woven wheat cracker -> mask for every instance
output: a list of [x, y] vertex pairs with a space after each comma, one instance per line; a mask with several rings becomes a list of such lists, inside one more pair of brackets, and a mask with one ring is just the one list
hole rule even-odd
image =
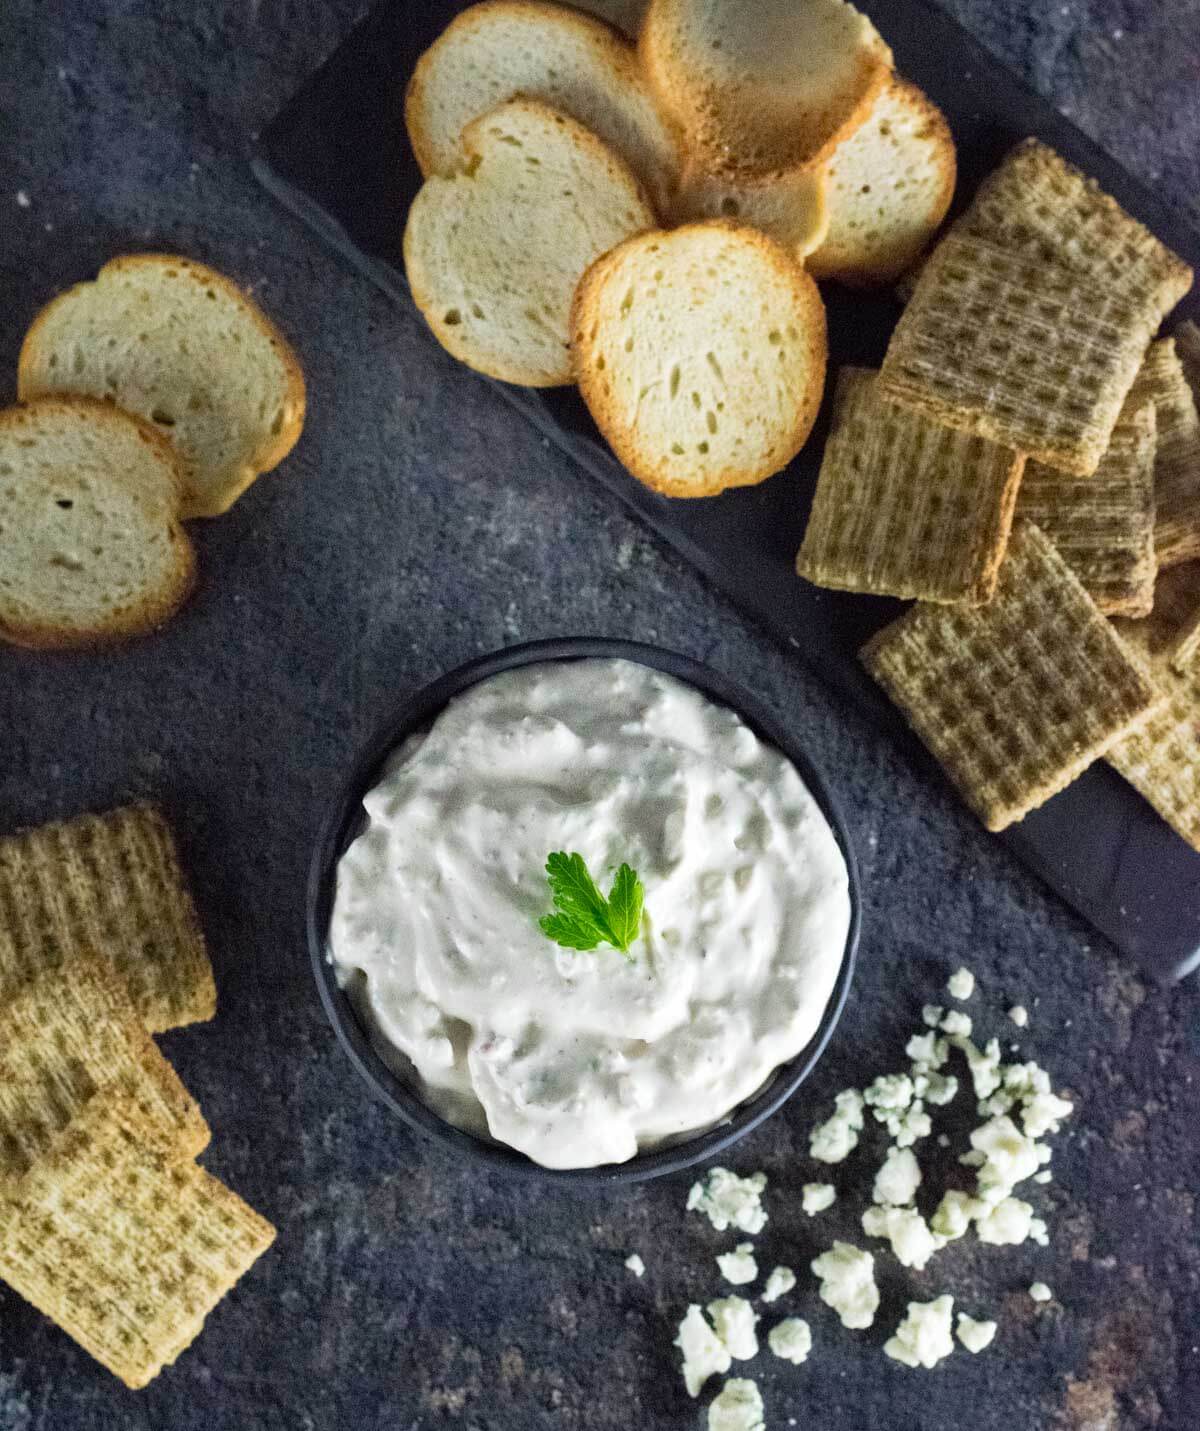
[[1152, 401], [1156, 409], [1158, 428], [1155, 474], [1156, 521], [1155, 544], [1160, 566], [1167, 568], [1200, 556], [1200, 420], [1196, 397], [1188, 381], [1175, 340], [1169, 338], [1151, 344], [1135, 383], [1132, 402]]
[[1031, 523], [1016, 524], [994, 601], [982, 608], [921, 605], [879, 634], [862, 651], [864, 662], [990, 830], [1002, 830], [1045, 802], [1162, 706], [1162, 697], [1045, 536]]
[[1200, 561], [1190, 561], [1159, 572], [1155, 583], [1153, 608], [1148, 617], [1137, 620], [1117, 619], [1115, 623], [1123, 639], [1156, 666], [1162, 662], [1182, 671], [1190, 667], [1194, 655], [1200, 648]]
[[1014, 446], [1044, 464], [1077, 476], [1090, 476], [1098, 467], [1149, 343], [1166, 315], [1191, 287], [1191, 269], [1088, 179], [1037, 140], [1020, 145], [990, 178], [926, 264], [894, 336], [882, 372], [883, 391], [890, 399], [920, 409], [936, 420]]
[[1090, 276], [1122, 290], [1127, 300], [1157, 307], [1164, 295], [1172, 295], [1161, 317], [1186, 293], [1193, 279], [1189, 267], [1090, 178], [1041, 141], [1029, 139], [1014, 148], [995, 172], [983, 182], [972, 204], [957, 223], [955, 229]]
[[196, 1104], [141, 1023], [126, 990], [103, 957], [81, 950], [65, 968], [48, 969], [24, 984], [0, 1010], [0, 1177], [22, 1173], [100, 1090], [115, 1087], [145, 1116], [175, 1136], [177, 1156], [192, 1159], [208, 1145], [210, 1132]]
[[1103, 613], [1139, 617], [1148, 615], [1153, 605], [1157, 567], [1154, 544], [1154, 517], [1155, 407], [1149, 401], [1134, 411], [1127, 410], [1114, 430], [1109, 448], [1092, 478], [1074, 478], [1032, 462], [1026, 469], [1017, 502], [1017, 515], [1036, 524], [1046, 534]]
[[1105, 758], [1193, 848], [1200, 850], [1200, 666], [1193, 664], [1177, 670], [1164, 653], [1157, 658], [1149, 656], [1134, 630], [1135, 623], [1121, 622], [1118, 627], [1167, 697], [1167, 705], [1139, 728], [1113, 746]]
[[819, 586], [938, 602], [979, 604], [991, 600], [1007, 545], [1024, 457], [989, 441], [934, 424], [922, 416], [879, 400], [875, 373], [848, 367], [839, 374], [831, 433], [827, 441], [813, 507], [797, 563], [798, 574]]
[[194, 1163], [177, 1161], [154, 1122], [140, 1117], [118, 1090], [100, 1091], [27, 1172], [7, 1189], [0, 1204], [0, 1276], [131, 1388], [143, 1387], [196, 1338], [209, 1312], [274, 1240], [274, 1229], [236, 1195]]
[[40, 971], [65, 965], [81, 950], [101, 949], [128, 988], [138, 1014], [151, 1033], [211, 1018], [215, 1011], [215, 985], [197, 915], [180, 866], [173, 836], [160, 812], [151, 805], [136, 804], [99, 815], [86, 815], [0, 839], [0, 998]]
[[1162, 312], [1141, 303], [1128, 303], [1121, 291], [1058, 264], [1020, 254], [990, 241], [953, 230], [931, 255], [897, 327], [880, 373], [882, 395], [937, 421], [1020, 450], [1046, 465], [1080, 476], [1090, 476], [1098, 467]]

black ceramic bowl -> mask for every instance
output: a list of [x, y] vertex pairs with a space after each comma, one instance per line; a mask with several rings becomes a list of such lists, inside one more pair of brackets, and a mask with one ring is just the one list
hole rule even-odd
[[[410, 1126], [434, 1137], [463, 1156], [509, 1173], [580, 1186], [633, 1182], [673, 1173], [719, 1154], [774, 1113], [804, 1081], [824, 1051], [844, 1007], [852, 977], [859, 935], [861, 902], [857, 866], [842, 815], [824, 779], [794, 735], [780, 726], [754, 698], [720, 675], [688, 657], [648, 645], [614, 639], [580, 638], [542, 641], [512, 647], [467, 663], [412, 696], [382, 725], [345, 782], [324, 824], [311, 866], [307, 900], [308, 940], [314, 973], [325, 1009], [348, 1056], [374, 1094]], [[388, 756], [408, 737], [429, 724], [455, 695], [504, 671], [532, 664], [585, 658], [622, 659], [651, 667], [685, 682], [738, 713], [749, 727], [792, 761], [831, 826], [848, 866], [851, 915], [845, 955], [826, 1009], [813, 1039], [795, 1058], [781, 1066], [762, 1089], [713, 1128], [659, 1149], [642, 1153], [624, 1163], [584, 1169], [548, 1170], [514, 1149], [468, 1134], [444, 1121], [378, 1056], [326, 956], [338, 861], [367, 823], [361, 799], [377, 782]]]

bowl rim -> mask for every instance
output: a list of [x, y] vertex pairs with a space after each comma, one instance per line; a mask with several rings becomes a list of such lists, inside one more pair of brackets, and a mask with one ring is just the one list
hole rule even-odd
[[[845, 1007], [856, 964], [861, 928], [861, 892], [858, 865], [842, 811], [820, 768], [754, 695], [698, 660], [663, 647], [619, 638], [577, 637], [529, 641], [475, 657], [410, 694], [378, 724], [351, 767], [323, 819], [310, 864], [306, 898], [306, 928], [310, 958], [321, 1001], [344, 1052], [372, 1093], [410, 1128], [434, 1138], [458, 1154], [509, 1175], [585, 1188], [636, 1182], [674, 1174], [721, 1154], [777, 1111], [807, 1079], [827, 1047]], [[405, 739], [430, 723], [457, 694], [507, 671], [560, 660], [627, 660], [672, 676], [733, 711], [760, 737], [781, 751], [794, 764], [832, 830], [847, 866], [850, 918], [843, 960], [819, 1025], [806, 1046], [779, 1068], [763, 1088], [714, 1127], [670, 1145], [635, 1155], [624, 1163], [587, 1168], [549, 1169], [507, 1145], [492, 1143], [452, 1125], [435, 1112], [383, 1061], [337, 980], [333, 963], [327, 957], [327, 939], [340, 857], [361, 829], [362, 797], [377, 783], [383, 764]]]

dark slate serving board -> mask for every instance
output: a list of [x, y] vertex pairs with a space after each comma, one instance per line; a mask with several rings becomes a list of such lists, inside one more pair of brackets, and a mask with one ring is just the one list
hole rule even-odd
[[[533, 391], [496, 384], [499, 391], [547, 436], [644, 518], [655, 530], [878, 725], [917, 749], [902, 721], [855, 661], [858, 646], [900, 609], [897, 603], [822, 591], [796, 578], [793, 568], [818, 470], [825, 420], [790, 469], [764, 484], [698, 503], [661, 499], [628, 476], [602, 442], [574, 390]], [[416, 58], [461, 6], [453, 0], [382, 0], [262, 134], [253, 163], [260, 182], [399, 305], [410, 303], [399, 256], [404, 214], [421, 180], [402, 127], [403, 88]], [[1093, 924], [1157, 979], [1180, 978], [1200, 965], [1200, 855], [1191, 850], [1122, 779], [1101, 762], [1060, 795], [999, 838]], [[1200, 271], [1200, 238], [1049, 105], [1006, 71], [956, 23], [919, 0], [867, 0], [866, 8], [894, 49], [898, 66], [929, 93], [950, 119], [960, 154], [960, 206], [1015, 139], [1034, 133], [1087, 171]], [[845, 362], [879, 365], [900, 309], [889, 296], [866, 298], [827, 285], [832, 369]], [[1178, 315], [1200, 317], [1200, 295], [1193, 293]]]

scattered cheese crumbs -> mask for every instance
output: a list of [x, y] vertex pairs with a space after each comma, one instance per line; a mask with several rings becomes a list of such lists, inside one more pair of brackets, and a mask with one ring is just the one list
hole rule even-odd
[[961, 1311], [958, 1315], [958, 1337], [963, 1346], [972, 1353], [978, 1354], [990, 1346], [997, 1332], [997, 1323], [993, 1321], [977, 1321]]
[[937, 1137], [937, 1144], [939, 1148], [948, 1149], [951, 1145], [951, 1140], [947, 1134], [943, 1133]]
[[953, 1036], [967, 1038], [971, 1035], [973, 1027], [972, 1019], [961, 1011], [951, 1010], [942, 1018], [938, 1027], [947, 1034]]
[[776, 1266], [769, 1276], [762, 1293], [762, 1301], [769, 1304], [774, 1302], [795, 1288], [797, 1279], [793, 1270], [784, 1266]]
[[634, 1253], [629, 1256], [625, 1261], [624, 1266], [637, 1277], [640, 1278], [645, 1274], [645, 1265], [643, 1260], [638, 1254]]
[[952, 1320], [953, 1298], [946, 1294], [928, 1303], [909, 1302], [907, 1316], [884, 1346], [884, 1354], [908, 1366], [930, 1369], [953, 1352]]
[[693, 1398], [697, 1397], [708, 1378], [713, 1375], [721, 1375], [729, 1370], [732, 1360], [729, 1350], [705, 1320], [698, 1304], [690, 1304], [679, 1326], [674, 1345], [683, 1352], [682, 1371], [688, 1393]]
[[807, 1322], [798, 1318], [789, 1318], [780, 1322], [769, 1331], [767, 1340], [771, 1353], [798, 1366], [806, 1360], [812, 1348], [812, 1337], [810, 1328]]
[[1030, 1237], [1033, 1220], [1033, 1209], [1030, 1204], [1014, 1197], [1008, 1197], [991, 1208], [987, 1215], [978, 1221], [976, 1229], [979, 1240], [983, 1243], [997, 1246], [1022, 1244]]
[[931, 1119], [925, 1111], [923, 1100], [915, 1099], [906, 1110], [900, 1111], [888, 1111], [882, 1117], [876, 1112], [876, 1117], [882, 1121], [890, 1136], [899, 1148], [911, 1147], [916, 1141], [928, 1136], [932, 1130]]
[[968, 969], [961, 966], [950, 978], [947, 983], [947, 988], [952, 997], [960, 1001], [969, 1000], [975, 992], [976, 982], [974, 974]]
[[1048, 1169], [1044, 1169], [1033, 1176], [1034, 1183], [1045, 1185], [1052, 1181], [1052, 1174]]
[[1002, 1085], [1001, 1054], [998, 1040], [992, 1038], [981, 1052], [968, 1037], [954, 1037], [953, 1044], [966, 1056], [976, 1098], [981, 1102], [980, 1113], [986, 1117], [992, 1110], [981, 1105], [994, 1094]]
[[822, 1183], [810, 1183], [804, 1185], [802, 1191], [802, 1209], [808, 1216], [812, 1217], [827, 1209], [835, 1203], [837, 1195], [836, 1189], [832, 1184]]
[[951, 1102], [957, 1096], [959, 1084], [957, 1078], [952, 1075], [945, 1075], [935, 1072], [917, 1072], [914, 1076], [914, 1090], [921, 1100], [937, 1106], [943, 1106]]
[[686, 1206], [688, 1210], [698, 1210], [705, 1214], [717, 1231], [725, 1231], [731, 1226], [743, 1232], [753, 1235], [761, 1231], [767, 1220], [767, 1213], [762, 1206], [761, 1197], [767, 1183], [766, 1175], [761, 1171], [743, 1179], [721, 1166], [710, 1170], [705, 1179], [694, 1184], [690, 1190]]
[[825, 1122], [816, 1126], [810, 1136], [810, 1154], [815, 1160], [834, 1165], [844, 1160], [857, 1145], [864, 1120], [864, 1096], [855, 1089], [847, 1089], [836, 1096], [834, 1114]]
[[989, 1120], [971, 1133], [972, 1153], [963, 1155], [960, 1161], [970, 1166], [978, 1166], [977, 1187], [979, 1196], [987, 1202], [999, 1203], [1008, 1197], [1015, 1186], [1033, 1175], [1041, 1164], [1038, 1145], [1019, 1130], [1009, 1117], [1001, 1115]]
[[761, 1395], [754, 1380], [739, 1378], [732, 1378], [725, 1383], [719, 1394], [708, 1409], [708, 1431], [764, 1431], [764, 1409]]
[[873, 1201], [877, 1204], [896, 1206], [905, 1206], [912, 1203], [921, 1184], [922, 1176], [916, 1157], [909, 1149], [891, 1149], [875, 1177], [873, 1189]]
[[945, 1245], [945, 1241], [931, 1231], [929, 1226], [914, 1208], [882, 1207], [874, 1206], [866, 1210], [862, 1217], [862, 1228], [868, 1236], [888, 1239], [895, 1256], [902, 1266], [922, 1271], [933, 1255]]
[[[936, 1029], [931, 1029], [924, 1034], [914, 1035], [906, 1046], [906, 1055], [919, 1072], [930, 1072], [939, 1069], [949, 1060], [949, 1045], [946, 1039], [938, 1037]], [[939, 1009], [939, 1020], [942, 1013]]]
[[1039, 1281], [1032, 1284], [1029, 1289], [1029, 1295], [1036, 1303], [1044, 1303], [1052, 1300], [1053, 1296], [1052, 1290], [1043, 1282]]
[[1037, 1139], [1047, 1134], [1055, 1135], [1060, 1131], [1062, 1121], [1074, 1111], [1074, 1104], [1049, 1092], [1035, 1094], [1024, 1104], [1021, 1114], [1022, 1123], [1027, 1137]]
[[934, 1029], [938, 1028], [945, 1013], [945, 1009], [941, 1006], [925, 1005], [922, 1011], [922, 1020], [928, 1026]]
[[719, 1339], [733, 1358], [741, 1360], [753, 1359], [759, 1350], [755, 1328], [758, 1318], [749, 1301], [736, 1295], [710, 1302], [707, 1310]]
[[1030, 1239], [1040, 1246], [1045, 1247], [1049, 1245], [1049, 1238], [1047, 1225], [1043, 1219], [1035, 1217], [1031, 1219], [1029, 1235]]
[[911, 1104], [914, 1094], [913, 1081], [905, 1074], [890, 1074], [877, 1077], [863, 1093], [863, 1101], [874, 1110], [878, 1119], [881, 1110], [903, 1110]]
[[973, 1221], [989, 1212], [989, 1205], [965, 1192], [951, 1189], [946, 1192], [929, 1222], [933, 1233], [947, 1241], [955, 1240], [964, 1236]]
[[738, 1244], [734, 1252], [717, 1255], [716, 1262], [725, 1280], [734, 1285], [744, 1285], [753, 1282], [758, 1276], [757, 1264], [753, 1254], [753, 1244], [749, 1242]]
[[28, 209], [31, 205], [31, 201], [29, 195], [25, 190], [21, 189], [16, 192], [16, 202], [19, 207], [23, 209]]
[[872, 1325], [879, 1303], [879, 1293], [874, 1280], [874, 1259], [871, 1254], [844, 1242], [835, 1241], [831, 1249], [813, 1260], [811, 1270], [821, 1281], [819, 1293], [821, 1300], [838, 1314], [843, 1325], [849, 1329], [864, 1329]]
[[1009, 1019], [1019, 1028], [1026, 1028], [1029, 1022], [1029, 1015], [1027, 1009], [1021, 1005], [1015, 1005], [1008, 1012]]

